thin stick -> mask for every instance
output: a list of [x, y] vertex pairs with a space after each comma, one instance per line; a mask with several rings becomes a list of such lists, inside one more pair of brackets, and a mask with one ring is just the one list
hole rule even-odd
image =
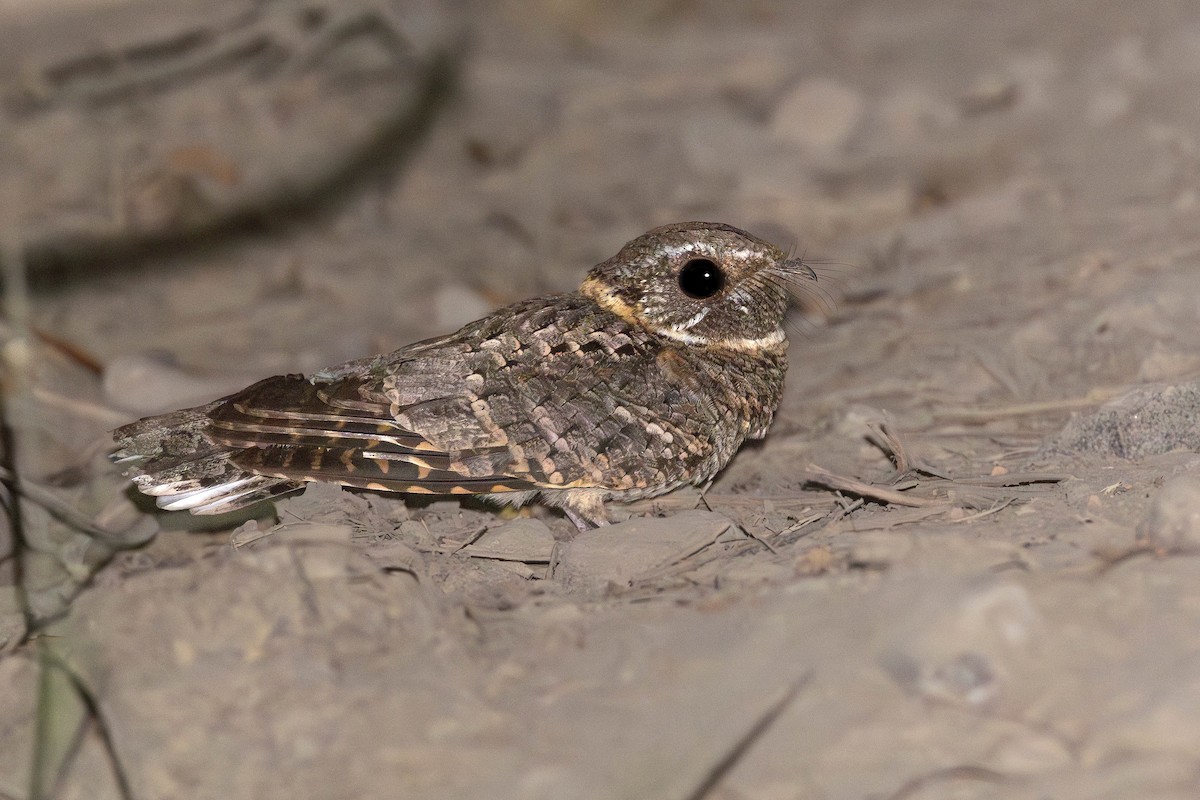
[[107, 530], [97, 525], [75, 508], [41, 485], [25, 480], [18, 481], [16, 472], [6, 464], [0, 464], [0, 480], [9, 484], [23, 497], [40, 506], [62, 522], [78, 531], [117, 549], [127, 549], [140, 546], [145, 543], [145, 539], [132, 541], [123, 540], [119, 534]]
[[770, 552], [775, 555], [779, 554], [778, 550], [765, 539], [753, 533], [747, 528], [743, 526], [739, 526], [739, 528], [744, 535], [761, 545]]
[[724, 756], [708, 770], [695, 790], [685, 796], [685, 800], [704, 800], [711, 796], [720, 783], [782, 714], [811, 680], [813, 674], [811, 670], [806, 672], [793, 682], [771, 706], [761, 715], [744, 735], [738, 739]]
[[[14, 419], [14, 413], [24, 409], [21, 403], [12, 404], [12, 398], [30, 394], [29, 364], [31, 337], [30, 317], [31, 307], [25, 261], [20, 247], [19, 224], [12, 210], [22, 207], [11, 197], [2, 197], [0, 203], [0, 230], [0, 271], [4, 284], [4, 309], [13, 333], [3, 345], [4, 391], [0, 396], [0, 480], [9, 492], [7, 507], [14, 545], [16, 589], [25, 623], [23, 642], [27, 642], [45, 621], [34, 614], [25, 580], [24, 560], [29, 548], [22, 501], [34, 486], [23, 481], [18, 466], [20, 462], [18, 432], [31, 428], [24, 420]], [[117, 755], [108, 726], [100, 711], [96, 697], [77, 674], [52, 652], [44, 637], [38, 636], [34, 643], [38, 657], [38, 696], [35, 727], [30, 766], [29, 800], [45, 800], [53, 788], [51, 777], [47, 775], [54, 701], [53, 668], [62, 670], [83, 703], [91, 720], [95, 723], [114, 773], [119, 795], [125, 800], [133, 799], [123, 765]], [[67, 506], [65, 516], [83, 517]], [[95, 528], [85, 518], [82, 524]]]
[[898, 474], [903, 475], [909, 471], [909, 460], [904, 445], [897, 435], [890, 428], [886, 422], [868, 424], [867, 426], [872, 435], [871, 440], [887, 455], [891, 458]]
[[913, 507], [928, 507], [949, 504], [945, 500], [917, 497], [891, 489], [874, 485], [831, 473], [811, 463], [803, 474], [806, 481], [860, 497], [873, 499], [883, 503]]

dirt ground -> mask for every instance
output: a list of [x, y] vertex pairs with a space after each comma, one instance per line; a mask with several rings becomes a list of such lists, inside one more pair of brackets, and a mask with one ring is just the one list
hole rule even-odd
[[[946, 0], [879, 0], [434, 3], [130, 0], [0, 2], [0, 256], [5, 260], [5, 413], [22, 479], [21, 537], [0, 533], [0, 798], [661, 798], [673, 800], [1176, 799], [1200, 797], [1200, 43], [1200, 9], [1189, 0], [957, 3]], [[691, 219], [731, 222], [813, 259], [837, 307], [795, 312], [786, 396], [770, 437], [744, 449], [703, 498], [690, 490], [613, 512], [620, 524], [576, 536], [563, 516], [315, 488], [234, 520], [153, 512], [106, 462], [107, 430], [139, 416], [209, 399], [271, 374], [308, 371], [447, 331], [512, 300], [575, 287], [586, 269], [650, 226]]]

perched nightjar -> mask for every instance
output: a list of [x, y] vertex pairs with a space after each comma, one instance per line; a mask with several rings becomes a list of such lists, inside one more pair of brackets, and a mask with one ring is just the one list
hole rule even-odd
[[754, 236], [724, 224], [694, 222], [658, 227], [626, 244], [615, 256], [591, 269], [578, 291], [530, 299], [501, 309], [451, 334], [307, 375], [271, 377], [207, 405], [139, 420], [113, 432], [119, 448], [112, 456], [163, 509], [209, 514], [231, 511], [318, 481], [382, 491], [441, 496], [479, 495], [496, 502], [520, 505], [534, 500], [562, 509], [580, 529], [607, 523], [606, 500], [632, 501], [662, 494], [685, 484], [703, 485], [728, 463], [745, 439], [764, 437], [780, 401], [788, 358], [784, 319], [792, 291], [809, 289], [816, 276], [807, 265]]

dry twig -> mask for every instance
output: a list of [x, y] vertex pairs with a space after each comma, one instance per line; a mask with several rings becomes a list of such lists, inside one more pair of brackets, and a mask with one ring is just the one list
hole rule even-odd
[[919, 497], [889, 488], [878, 486], [831, 473], [811, 463], [802, 474], [806, 482], [817, 484], [862, 498], [873, 499], [882, 503], [915, 507], [949, 506], [948, 501], [941, 499]]

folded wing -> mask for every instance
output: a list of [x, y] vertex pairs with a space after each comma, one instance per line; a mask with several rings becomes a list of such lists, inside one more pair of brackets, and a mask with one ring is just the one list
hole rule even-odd
[[119, 448], [112, 458], [135, 472], [134, 479], [140, 490], [156, 497], [160, 508], [204, 514], [224, 513], [288, 492], [312, 480], [378, 490], [445, 495], [528, 491], [537, 487], [503, 472], [510, 461], [509, 450], [501, 445], [449, 451], [438, 447], [397, 421], [392, 404], [363, 390], [362, 382], [351, 378], [329, 384], [313, 383], [299, 374], [266, 379], [220, 401], [197, 408], [142, 420], [114, 432]]

